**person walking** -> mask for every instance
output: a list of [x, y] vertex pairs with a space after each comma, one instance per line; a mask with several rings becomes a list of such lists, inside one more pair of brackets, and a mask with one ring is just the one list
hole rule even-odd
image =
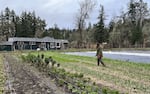
[[100, 62], [105, 68], [105, 65], [103, 61], [102, 60], [103, 55], [102, 50], [102, 44], [101, 46], [98, 42], [96, 49], [97, 47], [96, 57], [97, 55], [97, 64], [99, 67]]

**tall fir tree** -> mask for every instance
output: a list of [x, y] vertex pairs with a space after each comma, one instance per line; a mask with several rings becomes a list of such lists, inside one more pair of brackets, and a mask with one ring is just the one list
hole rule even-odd
[[104, 21], [105, 19], [104, 8], [101, 4], [100, 6], [100, 13], [98, 18], [99, 22], [95, 25], [95, 29], [94, 36], [95, 42], [100, 43], [106, 42], [107, 41], [107, 37], [106, 36], [108, 35], [106, 30], [105, 27]]

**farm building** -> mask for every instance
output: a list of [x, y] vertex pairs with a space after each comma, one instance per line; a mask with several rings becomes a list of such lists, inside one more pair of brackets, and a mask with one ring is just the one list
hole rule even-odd
[[13, 38], [9, 38], [8, 41], [4, 42], [0, 42], [0, 50], [7, 50], [11, 51], [18, 50], [35, 50], [39, 48], [42, 50], [46, 50], [57, 49], [66, 49], [68, 46], [68, 42], [69, 44], [68, 40], [59, 39], [55, 39], [50, 37], [38, 38], [33, 38], [17, 37], [11, 37]]

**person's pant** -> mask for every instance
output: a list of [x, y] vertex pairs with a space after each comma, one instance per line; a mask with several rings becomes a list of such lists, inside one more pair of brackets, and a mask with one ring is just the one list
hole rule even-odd
[[98, 67], [100, 63], [104, 66], [105, 66], [105, 65], [102, 60], [102, 58], [98, 58], [97, 61], [97, 63]]

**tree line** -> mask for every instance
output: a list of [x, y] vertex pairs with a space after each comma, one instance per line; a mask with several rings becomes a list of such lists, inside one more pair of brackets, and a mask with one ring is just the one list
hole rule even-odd
[[36, 16], [35, 12], [27, 12], [25, 11], [20, 14], [22, 15], [16, 15], [15, 11], [11, 10], [7, 7], [4, 11], [1, 11], [0, 16], [0, 41], [5, 41], [10, 37], [43, 37], [47, 36], [52, 37], [58, 39], [65, 39], [69, 40], [71, 47], [83, 48], [87, 47], [91, 47], [92, 44], [97, 43], [107, 43], [108, 48], [109, 47], [117, 47], [115, 48], [122, 47], [149, 47], [150, 45], [150, 18], [148, 4], [142, 0], [130, 0], [130, 1], [127, 5], [127, 10], [125, 11], [121, 11], [120, 16], [113, 17], [108, 26], [105, 23], [106, 15], [104, 6], [100, 5], [99, 11], [98, 22], [94, 24], [88, 23], [87, 24], [87, 19], [91, 18], [90, 17], [91, 11], [95, 8], [95, 4], [94, 0], [84, 0], [78, 5], [80, 6], [77, 14], [75, 19], [76, 27], [75, 29], [60, 29], [56, 24], [52, 27], [46, 29], [46, 21], [38, 16]]
[[147, 3], [142, 0], [130, 0], [127, 11], [126, 12], [124, 11], [121, 12], [121, 15], [111, 21], [109, 25], [109, 43], [110, 43], [112, 47], [143, 47], [150, 46], [150, 18], [149, 11]]
[[6, 40], [10, 37], [40, 37], [45, 30], [46, 24], [44, 19], [43, 21], [40, 17], [36, 17], [35, 12], [28, 12], [24, 11], [20, 16], [16, 15], [15, 11], [14, 10], [10, 10], [7, 6], [4, 11], [1, 11], [0, 16], [0, 31], [1, 41], [5, 41]]
[[[104, 6], [100, 5], [100, 7], [99, 16], [97, 17], [98, 21], [97, 23], [91, 26], [90, 24], [89, 27], [85, 28], [82, 24], [86, 25], [86, 21], [82, 23], [79, 22], [77, 23], [82, 25], [80, 26], [78, 26], [78, 30], [80, 31], [78, 34], [82, 35], [81, 34], [81, 30], [82, 32], [83, 38], [79, 38], [78, 37], [77, 42], [81, 42], [82, 40], [82, 44], [88, 44], [88, 42], [97, 43], [107, 43], [107, 46], [110, 47], [114, 47], [118, 48], [125, 47], [150, 47], [150, 18], [148, 4], [142, 0], [130, 0], [130, 1], [127, 5], [127, 10], [125, 11], [121, 11], [120, 16], [113, 17], [108, 26], [105, 23], [106, 16], [104, 8]], [[92, 5], [93, 0], [86, 0], [84, 1], [85, 5], [84, 4], [80, 6], [80, 9], [84, 10], [84, 6], [86, 7], [85, 10], [89, 7], [93, 6]], [[90, 1], [92, 3], [88, 3], [90, 5], [88, 5], [85, 3]], [[86, 12], [86, 15], [89, 15], [89, 12]], [[83, 12], [79, 11], [80, 14], [83, 14], [81, 13]], [[80, 29], [81, 27], [82, 26], [82, 29]], [[92, 8], [88, 9], [90, 10]], [[86, 19], [87, 18], [83, 19], [86, 20]], [[84, 14], [83, 15], [85, 18]], [[80, 48], [80, 45], [79, 46]]]

